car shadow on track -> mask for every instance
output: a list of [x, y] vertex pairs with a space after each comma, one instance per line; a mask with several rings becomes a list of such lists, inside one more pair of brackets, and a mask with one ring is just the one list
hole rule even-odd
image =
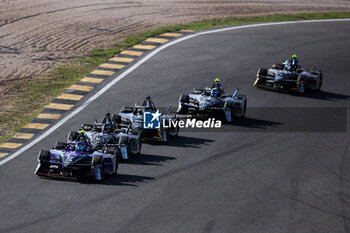
[[143, 176], [136, 175], [122, 174], [118, 174], [117, 175], [107, 176], [102, 182], [98, 183], [102, 185], [107, 185], [126, 186], [139, 186], [140, 183], [145, 183], [154, 179], [153, 177]]
[[175, 157], [166, 156], [154, 155], [144, 154], [140, 153], [142, 154], [132, 158], [126, 162], [122, 162], [125, 163], [135, 165], [147, 165], [162, 166], [161, 162], [162, 163], [165, 162], [169, 162], [176, 159]]
[[[228, 125], [223, 125], [227, 127], [224, 129], [228, 131], [234, 132], [234, 128], [240, 127], [240, 131], [251, 131], [251, 129], [259, 130], [263, 130], [265, 131], [269, 129], [275, 128], [280, 126], [284, 124], [283, 123], [274, 121], [258, 119], [249, 117], [245, 117], [244, 119], [240, 119], [236, 121], [232, 124]], [[242, 130], [243, 126], [245, 128], [247, 128], [247, 130]]]
[[310, 92], [303, 95], [297, 93], [291, 93], [292, 95], [297, 96], [308, 98], [316, 99], [321, 100], [330, 101], [334, 101], [334, 102], [342, 100], [348, 100], [350, 99], [350, 95], [347, 95], [335, 93], [324, 91], [321, 90], [321, 91]]
[[346, 100], [350, 99], [350, 95], [341, 94], [325, 91], [322, 90], [318, 91], [309, 91], [305, 93], [300, 93], [296, 91], [287, 90], [281, 89], [259, 88], [260, 89], [264, 91], [270, 91], [282, 93], [293, 96], [300, 97], [316, 99], [321, 100], [330, 101], [334, 101], [334, 102], [342, 100]]
[[58, 182], [70, 182], [83, 184], [90, 185], [106, 185], [127, 186], [139, 186], [140, 183], [144, 183], [146, 182], [154, 179], [153, 177], [143, 176], [124, 174], [119, 174], [115, 175], [106, 175], [104, 180], [102, 181], [97, 181], [93, 179], [94, 178], [88, 176], [77, 179], [73, 178], [67, 179], [68, 178], [48, 177], [39, 177], [42, 179], [48, 179], [52, 181], [53, 182], [57, 181]]
[[[192, 148], [199, 148], [201, 144], [202, 145], [207, 145], [210, 143], [214, 142], [214, 140], [202, 138], [188, 137], [180, 135], [177, 136], [173, 138], [172, 138], [167, 142], [166, 143], [161, 141], [147, 141], [147, 143], [153, 146], [171, 146], [175, 147]], [[197, 130], [183, 130], [183, 132], [197, 132]], [[182, 131], [180, 130], [179, 134], [181, 134]]]
[[134, 187], [139, 186], [140, 183], [144, 183], [146, 182], [155, 179], [152, 177], [135, 175], [123, 174], [119, 174], [115, 175], [106, 175], [103, 181], [96, 181], [91, 178], [92, 179], [87, 178], [80, 180], [78, 180], [79, 183], [84, 184], [93, 185], [91, 184], [106, 185], [125, 186], [132, 186]]

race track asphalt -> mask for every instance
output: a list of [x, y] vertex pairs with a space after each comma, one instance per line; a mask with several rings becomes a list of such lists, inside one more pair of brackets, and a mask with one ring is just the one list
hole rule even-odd
[[[350, 99], [350, 22], [319, 22], [314, 23], [279, 25], [231, 30], [199, 36], [174, 45], [160, 52], [131, 73], [51, 135], [19, 156], [0, 167], [0, 232], [258, 232], [313, 232], [350, 232], [350, 148], [349, 121], [344, 114], [349, 115]], [[171, 103], [175, 108], [180, 94], [188, 93], [192, 88], [200, 88], [210, 83], [218, 74], [227, 92], [232, 93], [237, 86], [248, 99], [247, 119], [224, 127], [224, 132], [206, 131], [185, 131], [166, 145], [154, 142], [143, 144], [142, 155], [120, 165], [118, 175], [106, 179], [104, 183], [70, 181], [38, 178], [33, 174], [38, 151], [49, 147], [56, 141], [64, 141], [69, 131], [78, 128], [80, 124], [102, 118], [106, 111], [117, 112], [124, 105], [132, 105], [135, 100], [140, 103], [146, 95], [150, 95], [157, 106], [164, 107]], [[258, 69], [284, 60], [296, 52], [305, 69], [317, 63], [324, 75], [323, 90], [318, 93], [310, 93], [304, 96], [261, 89], [252, 86]], [[295, 109], [303, 115], [306, 111], [314, 121], [305, 118], [307, 124], [299, 123], [304, 119], [293, 115]], [[334, 121], [331, 113], [325, 118], [317, 115], [318, 111], [334, 111]], [[318, 108], [316, 112], [307, 112], [311, 108]], [[342, 112], [339, 108], [348, 108]]]

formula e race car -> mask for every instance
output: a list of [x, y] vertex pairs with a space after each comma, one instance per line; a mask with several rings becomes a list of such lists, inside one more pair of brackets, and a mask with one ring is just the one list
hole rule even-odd
[[[118, 145], [123, 159], [126, 160], [130, 158], [131, 154], [138, 155], [141, 153], [142, 143], [142, 137], [141, 130], [133, 128], [131, 123], [127, 125], [121, 126], [116, 123], [117, 116], [107, 113], [104, 118], [99, 124], [96, 120], [94, 124], [82, 124], [80, 131], [84, 133], [88, 140], [91, 144], [94, 150], [103, 151], [102, 149], [107, 145], [114, 144]], [[75, 141], [77, 136], [79, 135], [78, 132], [71, 132], [68, 138], [68, 142], [71, 141]]]
[[[164, 142], [168, 142], [170, 138], [178, 135], [179, 130], [179, 126], [174, 126], [173, 122], [177, 121], [176, 117], [172, 117], [168, 115], [170, 109], [169, 105], [164, 113], [159, 112], [159, 109], [156, 108], [150, 96], [147, 96], [144, 100], [142, 105], [138, 106], [136, 103], [134, 107], [127, 107], [125, 105], [115, 119], [118, 125], [132, 124], [133, 129], [138, 129], [142, 131], [143, 138], [149, 139], [153, 138], [159, 139]], [[144, 124], [145, 114], [149, 113], [153, 113], [155, 117], [153, 120], [157, 119], [158, 127], [150, 127]]]
[[277, 89], [297, 90], [300, 93], [304, 93], [310, 90], [315, 90], [317, 91], [321, 89], [323, 79], [322, 72], [318, 70], [315, 70], [316, 64], [308, 71], [306, 71], [299, 66], [294, 67], [290, 65], [290, 61], [287, 60], [284, 64], [274, 64], [270, 69], [260, 68], [257, 73], [257, 78], [253, 86]]
[[[81, 178], [87, 175], [91, 175], [95, 180], [99, 181], [103, 180], [105, 174], [116, 174], [118, 169], [120, 153], [120, 151], [116, 145], [106, 146], [101, 150], [109, 153], [105, 153], [93, 150], [91, 145], [80, 135], [80, 137], [77, 141], [68, 143], [56, 142], [50, 151], [42, 150], [39, 152], [38, 159], [38, 164], [34, 174], [39, 176], [58, 177], [66, 177]], [[111, 154], [108, 152], [114, 152]]]
[[211, 88], [207, 87], [203, 89], [193, 89], [189, 95], [181, 95], [179, 99], [178, 110], [177, 109], [178, 114], [188, 114], [193, 115], [196, 117], [223, 117], [227, 123], [232, 122], [234, 118], [244, 117], [246, 112], [247, 103], [247, 99], [245, 95], [237, 95], [238, 91], [237, 88], [233, 95], [226, 95], [222, 86], [219, 82], [220, 80], [217, 78]]

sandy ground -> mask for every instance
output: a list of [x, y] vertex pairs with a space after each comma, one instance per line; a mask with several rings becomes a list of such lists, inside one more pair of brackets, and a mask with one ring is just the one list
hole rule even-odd
[[65, 62], [84, 54], [96, 47], [106, 47], [132, 33], [166, 25], [182, 23], [214, 17], [253, 15], [259, 15], [269, 13], [282, 13], [324, 11], [350, 11], [350, 1], [346, 0], [217, 0], [136, 0], [34, 0], [0, 0], [0, 105], [4, 107], [0, 112], [11, 108], [9, 104], [14, 97], [13, 89], [17, 84], [25, 81], [45, 71], [60, 62]]
[[330, 0], [225, 0], [218, 1], [214, 0], [194, 0], [190, 1], [182, 0], [143, 0], [139, 1], [105, 0], [30, 0], [2, 0], [0, 4], [0, 80], [20, 79], [34, 75], [46, 70], [58, 62], [63, 62], [81, 55], [94, 48], [109, 45], [133, 32], [163, 25], [187, 22], [212, 17], [247, 15], [276, 12], [315, 11], [350, 10], [350, 1]]

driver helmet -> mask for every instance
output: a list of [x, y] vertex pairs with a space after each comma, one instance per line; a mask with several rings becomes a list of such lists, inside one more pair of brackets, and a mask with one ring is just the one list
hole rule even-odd
[[83, 135], [85, 134], [85, 130], [83, 129], [78, 132]]
[[80, 152], [84, 151], [86, 146], [85, 143], [79, 142], [78, 142], [76, 146], [76, 151], [80, 151]]

